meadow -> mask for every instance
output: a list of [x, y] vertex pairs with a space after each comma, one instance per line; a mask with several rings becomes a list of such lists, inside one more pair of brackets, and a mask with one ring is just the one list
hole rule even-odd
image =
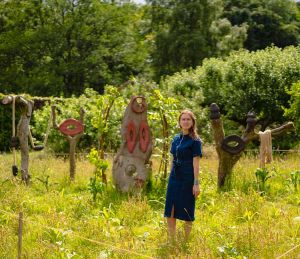
[[136, 194], [122, 194], [117, 191], [110, 180], [95, 202], [88, 188], [89, 179], [93, 176], [94, 168], [83, 155], [77, 159], [76, 181], [69, 182], [69, 160], [43, 152], [31, 153], [30, 164], [31, 183], [28, 187], [21, 183], [19, 176], [14, 179], [10, 171], [13, 159], [12, 154], [0, 154], [0, 258], [16, 258], [18, 238], [18, 215], [21, 210], [24, 214], [23, 239], [23, 258], [300, 258], [300, 193], [299, 179], [295, 179], [291, 173], [299, 170], [299, 153], [283, 154], [275, 154], [273, 163], [267, 166], [268, 174], [263, 184], [255, 175], [259, 162], [255, 154], [246, 155], [237, 163], [232, 178], [232, 189], [226, 192], [219, 192], [216, 187], [218, 161], [215, 153], [211, 147], [204, 148], [205, 157], [201, 160], [200, 185], [201, 192], [196, 204], [196, 217], [190, 239], [187, 243], [183, 238], [183, 225], [179, 221], [176, 242], [172, 243], [168, 242], [165, 221], [163, 215], [166, 183], [157, 175], [158, 161], [153, 159], [153, 178], [144, 191]]

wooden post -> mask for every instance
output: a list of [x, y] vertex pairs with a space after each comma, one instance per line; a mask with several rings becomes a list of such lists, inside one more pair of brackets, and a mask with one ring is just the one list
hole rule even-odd
[[29, 181], [29, 174], [28, 170], [29, 164], [29, 147], [28, 143], [29, 133], [29, 125], [32, 113], [33, 105], [34, 105], [32, 101], [28, 101], [28, 102], [21, 97], [23, 100], [23, 108], [21, 114], [20, 120], [17, 127], [17, 135], [19, 139], [20, 143], [21, 157], [21, 166], [22, 180], [24, 180], [28, 185]]
[[[73, 181], [75, 179], [76, 165], [76, 146], [80, 138], [84, 133], [82, 129], [82, 132], [73, 136], [69, 135], [68, 135], [62, 131], [61, 131], [65, 136], [69, 143], [70, 148], [69, 149], [70, 172], [70, 179]], [[53, 106], [51, 107], [52, 111], [52, 119], [53, 127], [56, 129], [60, 129], [60, 126], [57, 125], [56, 120], [56, 111], [55, 113], [56, 106]], [[84, 117], [85, 111], [83, 108], [80, 108], [80, 118], [79, 122], [77, 121], [78, 124], [80, 122], [83, 126], [84, 121]]]
[[22, 251], [22, 241], [23, 225], [23, 212], [20, 212], [19, 215], [19, 219], [18, 234], [18, 259], [21, 259]]
[[[221, 189], [225, 188], [230, 188], [231, 181], [230, 177], [234, 166], [240, 158], [245, 148], [248, 143], [254, 140], [259, 139], [259, 135], [253, 131], [256, 124], [256, 119], [254, 113], [248, 113], [247, 117], [247, 126], [245, 131], [241, 137], [234, 135], [225, 137], [225, 135], [220, 113], [217, 104], [213, 103], [210, 107], [211, 113], [210, 118], [213, 131], [214, 139], [219, 160], [218, 173], [218, 187]], [[271, 130], [272, 137], [280, 135], [292, 129], [293, 129], [293, 122], [289, 122], [277, 128]], [[234, 142], [238, 141], [236, 147], [231, 147], [226, 144], [226, 140], [230, 141], [229, 142]], [[233, 141], [230, 140], [230, 136]]]

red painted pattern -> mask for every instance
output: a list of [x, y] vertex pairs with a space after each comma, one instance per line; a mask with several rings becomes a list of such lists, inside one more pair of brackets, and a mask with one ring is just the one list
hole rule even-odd
[[136, 127], [133, 121], [131, 120], [128, 124], [127, 126], [126, 137], [128, 151], [131, 153], [133, 152], [136, 144], [136, 138], [137, 136]]
[[84, 125], [79, 121], [71, 118], [66, 120], [60, 124], [59, 128], [60, 132], [64, 134], [65, 135], [74, 136], [83, 132], [84, 130]]
[[145, 153], [147, 151], [150, 141], [150, 130], [148, 125], [146, 121], [142, 121], [140, 125], [139, 134], [139, 145], [142, 152]]

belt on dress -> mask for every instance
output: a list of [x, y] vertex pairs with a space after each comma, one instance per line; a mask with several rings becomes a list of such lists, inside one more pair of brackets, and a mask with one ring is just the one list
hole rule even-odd
[[177, 172], [176, 172], [179, 167], [184, 165], [185, 164], [189, 164], [193, 163], [193, 160], [189, 160], [185, 161], [181, 160], [175, 160], [173, 161], [174, 169], [174, 174], [176, 175]]
[[181, 166], [185, 164], [189, 164], [193, 162], [193, 160], [174, 160], [173, 163], [175, 167], [177, 167]]

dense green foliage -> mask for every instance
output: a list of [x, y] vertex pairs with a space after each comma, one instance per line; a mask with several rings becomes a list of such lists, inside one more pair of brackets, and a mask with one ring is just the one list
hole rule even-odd
[[73, 94], [79, 96], [87, 88], [91, 88], [102, 94], [105, 84], [122, 85], [132, 76], [151, 78], [158, 82], [161, 76], [200, 65], [205, 58], [226, 56], [232, 51], [243, 47], [250, 50], [260, 49], [273, 45], [281, 47], [299, 44], [299, 9], [292, 0], [256, 0], [246, 1], [242, 0], [228, 1], [224, 0], [204, 1], [187, 0], [183, 1], [149, 0], [147, 5], [137, 5], [129, 0], [106, 1], [88, 0], [48, 0], [44, 1], [28, 0], [9, 0], [0, 2], [0, 91], [4, 93], [28, 93], [34, 96], [64, 96], [69, 97]]
[[[56, 104], [58, 112], [57, 113], [57, 123], [60, 124], [66, 119], [71, 118], [79, 119], [79, 108], [81, 107], [85, 109], [85, 115], [84, 119], [85, 129], [85, 133], [78, 143], [78, 148], [84, 150], [94, 147], [99, 148], [99, 139], [101, 135], [105, 134], [104, 150], [116, 151], [120, 143], [119, 131], [123, 114], [119, 111], [125, 108], [124, 106], [124, 102], [116, 102], [117, 105], [113, 106], [110, 112], [110, 116], [108, 119], [108, 125], [103, 129], [99, 124], [101, 119], [103, 119], [103, 114], [98, 114], [104, 111], [99, 108], [99, 103], [104, 100], [106, 95], [101, 95], [94, 90], [87, 88], [83, 94], [78, 97], [63, 98], [57, 103], [54, 98], [51, 103], [45, 106], [41, 109], [34, 112], [34, 116], [32, 124], [33, 134], [36, 138], [42, 140], [44, 135], [45, 135], [50, 116], [51, 105]], [[68, 143], [63, 135], [57, 130], [51, 128], [48, 140], [48, 148], [56, 152], [68, 152]]]
[[82, 1], [50, 0], [45, 1], [27, 0], [0, 1], [0, 88], [3, 93], [17, 93], [24, 92], [38, 96], [68, 96], [82, 94], [85, 88], [90, 87], [102, 93], [105, 84], [120, 84], [127, 80], [131, 75], [135, 75], [146, 69], [147, 52], [143, 40], [143, 35], [139, 33], [142, 28], [141, 22], [142, 10], [131, 4], [113, 4], [106, 1], [86, 0]]
[[[220, 106], [221, 112], [225, 117], [225, 129], [238, 133], [241, 125], [245, 125], [247, 111], [254, 111], [259, 119], [258, 123], [263, 131], [268, 126], [275, 126], [285, 121], [284, 110], [288, 108], [291, 101], [292, 105], [290, 113], [294, 121], [299, 122], [298, 107], [298, 95], [299, 89], [296, 83], [291, 90], [291, 85], [300, 79], [300, 55], [299, 48], [292, 47], [282, 50], [275, 47], [252, 53], [245, 51], [233, 52], [229, 57], [222, 59], [208, 59], [204, 61], [203, 65], [194, 70], [182, 71], [166, 78], [160, 85], [134, 79], [125, 87], [118, 89], [107, 85], [104, 96], [91, 89], [86, 89], [84, 93], [78, 97], [54, 99], [41, 110], [35, 110], [32, 121], [33, 135], [41, 142], [46, 134], [50, 116], [50, 106], [57, 103], [58, 109], [57, 123], [71, 117], [78, 118], [80, 105], [86, 110], [85, 121], [85, 134], [79, 143], [79, 148], [86, 149], [94, 146], [102, 150], [116, 152], [121, 142], [119, 131], [124, 110], [132, 95], [144, 95], [148, 101], [149, 122], [158, 147], [160, 146], [163, 155], [166, 149], [164, 145], [170, 141], [170, 137], [177, 131], [177, 118], [179, 110], [186, 108], [193, 109], [198, 119], [198, 127], [201, 137], [206, 141], [210, 140], [210, 134], [208, 107], [210, 103], [215, 102]], [[11, 128], [11, 108], [0, 106], [2, 114], [1, 119], [1, 150], [8, 150]], [[68, 144], [60, 133], [52, 129], [49, 136], [48, 146], [55, 151], [67, 152]], [[287, 148], [298, 140], [292, 135], [284, 139], [280, 139], [276, 146]], [[287, 94], [290, 88], [292, 95]], [[168, 122], [164, 126], [164, 120]]]
[[[235, 131], [245, 124], [245, 116], [249, 110], [256, 111], [261, 129], [284, 122], [283, 109], [287, 109], [291, 98], [293, 103], [290, 113], [293, 120], [298, 121], [296, 89], [291, 96], [286, 91], [290, 90], [291, 85], [300, 79], [299, 47], [290, 47], [282, 50], [274, 47], [256, 52], [239, 51], [228, 54], [230, 50], [240, 48], [248, 27], [248, 40], [255, 25], [262, 28], [254, 17], [267, 9], [280, 21], [279, 31], [291, 28], [286, 24], [291, 23], [297, 29], [298, 10], [292, 1], [264, 1], [260, 4], [254, 0], [225, 2], [225, 13], [223, 9], [223, 1], [149, 1], [147, 6], [138, 6], [127, 1], [10, 1], [0, 2], [0, 19], [2, 27], [0, 33], [0, 90], [5, 93], [19, 93], [24, 92], [39, 95], [70, 96], [57, 102], [59, 111], [58, 122], [70, 117], [78, 117], [80, 105], [86, 109], [86, 132], [78, 147], [83, 149], [93, 146], [106, 151], [116, 151], [120, 143], [119, 129], [124, 109], [133, 94], [143, 94], [149, 101], [150, 124], [156, 138], [161, 144], [176, 132], [176, 115], [179, 109], [190, 108], [195, 112], [199, 121], [198, 128], [204, 140], [209, 140], [210, 132], [207, 107], [213, 102], [217, 102], [223, 114], [226, 128]], [[45, 134], [50, 116], [50, 106], [58, 101], [53, 101], [40, 111], [36, 111], [32, 121], [33, 134], [41, 142]], [[11, 116], [9, 107], [0, 106], [1, 118], [0, 150], [8, 150], [11, 128]], [[49, 147], [56, 151], [67, 151], [68, 145], [63, 137], [59, 132], [52, 130], [49, 137]], [[155, 74], [165, 76], [158, 87], [148, 78], [135, 80], [131, 75], [143, 73], [151, 75], [150, 64]], [[251, 39], [267, 46], [274, 43], [280, 46], [285, 46], [265, 37], [266, 43], [259, 39]], [[242, 27], [232, 26], [228, 20], [224, 19], [224, 15], [234, 24], [244, 25], [242, 18], [247, 17], [252, 20]], [[277, 39], [284, 38], [288, 40], [289, 36], [270, 29]], [[104, 85], [108, 82], [121, 86], [116, 89]], [[194, 67], [202, 63], [195, 70], [180, 70], [186, 67]], [[211, 56], [222, 56], [222, 58], [204, 59]], [[250, 49], [262, 48], [251, 45]], [[165, 75], [179, 71], [172, 76]], [[115, 93], [109, 95], [110, 89]], [[284, 147], [291, 146], [285, 142]], [[151, 52], [153, 60], [149, 59]]]
[[290, 90], [288, 90], [288, 93], [291, 95], [290, 106], [287, 110], [286, 108], [286, 115], [292, 119], [295, 123], [296, 128], [299, 134], [300, 132], [300, 81], [297, 81], [299, 82], [293, 84]]
[[[95, 147], [102, 151], [116, 152], [120, 145], [121, 140], [120, 131], [123, 115], [132, 95], [137, 95], [142, 94], [147, 98], [150, 126], [153, 131], [153, 135], [157, 140], [157, 146], [161, 145], [164, 140], [161, 117], [164, 111], [168, 122], [169, 134], [166, 140], [168, 144], [170, 140], [170, 136], [176, 132], [177, 118], [180, 109], [184, 109], [186, 101], [180, 104], [182, 105], [177, 106], [178, 101], [175, 97], [171, 98], [167, 98], [167, 92], [161, 92], [156, 84], [149, 84], [149, 88], [146, 92], [137, 82], [123, 89], [118, 89], [111, 86], [106, 86], [104, 94], [101, 95], [94, 90], [87, 88], [83, 94], [78, 97], [60, 98], [52, 98], [40, 109], [34, 111], [31, 123], [32, 132], [37, 141], [43, 142], [46, 134], [49, 133], [47, 147], [56, 152], [68, 152], [68, 143], [62, 134], [51, 126], [50, 132], [47, 132], [51, 116], [51, 106], [56, 105], [57, 112], [56, 119], [58, 124], [62, 123], [65, 119], [72, 118], [79, 119], [80, 106], [85, 109], [85, 133], [78, 143], [78, 149], [85, 150]], [[0, 135], [0, 150], [8, 150], [11, 134], [11, 120], [12, 116], [11, 109], [11, 105], [5, 106], [1, 105], [0, 108], [4, 116], [0, 118], [1, 124], [3, 128], [2, 135]], [[18, 124], [19, 117], [17, 113], [16, 120]], [[32, 97], [28, 96], [26, 97], [32, 99]]]
[[291, 45], [297, 45], [300, 41], [299, 32], [300, 34], [300, 13], [296, 3], [294, 0], [225, 0], [224, 17], [228, 18], [233, 25], [238, 25], [247, 24], [248, 29], [247, 32], [247, 38], [244, 44], [244, 47], [249, 50], [263, 49], [272, 44], [279, 47], [285, 47]]
[[[9, 151], [12, 134], [12, 109], [11, 105], [7, 106], [1, 105], [1, 102], [2, 98], [6, 95], [4, 95], [0, 93], [0, 143], [1, 141], [0, 147], [0, 151]], [[16, 109], [16, 118], [20, 118], [19, 117], [20, 114], [18, 109]], [[18, 122], [16, 119], [16, 126]]]
[[221, 19], [223, 3], [223, 0], [205, 1], [167, 1], [163, 0], [159, 1], [149, 1], [151, 5], [152, 29], [155, 36], [155, 48], [153, 54], [154, 69], [157, 77], [167, 74], [171, 74], [185, 68], [192, 67], [194, 68], [201, 63], [203, 59], [208, 57], [228, 54], [231, 50], [241, 48], [246, 36], [246, 28], [243, 26], [239, 27], [237, 26], [233, 27], [227, 19]]
[[220, 107], [222, 114], [241, 125], [245, 124], [246, 115], [250, 110], [255, 112], [259, 120], [258, 123], [263, 130], [269, 125], [281, 123], [285, 121], [283, 107], [288, 107], [290, 98], [285, 89], [290, 89], [292, 84], [300, 79], [300, 53], [299, 48], [290, 47], [283, 50], [273, 47], [265, 50], [254, 52], [243, 51], [235, 52], [223, 59], [216, 59], [214, 58], [205, 60], [202, 66], [188, 72], [184, 71], [167, 78], [162, 83], [171, 91], [175, 93], [182, 91], [187, 91], [191, 96], [195, 96], [198, 91], [202, 91], [205, 99], [203, 105], [209, 105], [215, 101]]

